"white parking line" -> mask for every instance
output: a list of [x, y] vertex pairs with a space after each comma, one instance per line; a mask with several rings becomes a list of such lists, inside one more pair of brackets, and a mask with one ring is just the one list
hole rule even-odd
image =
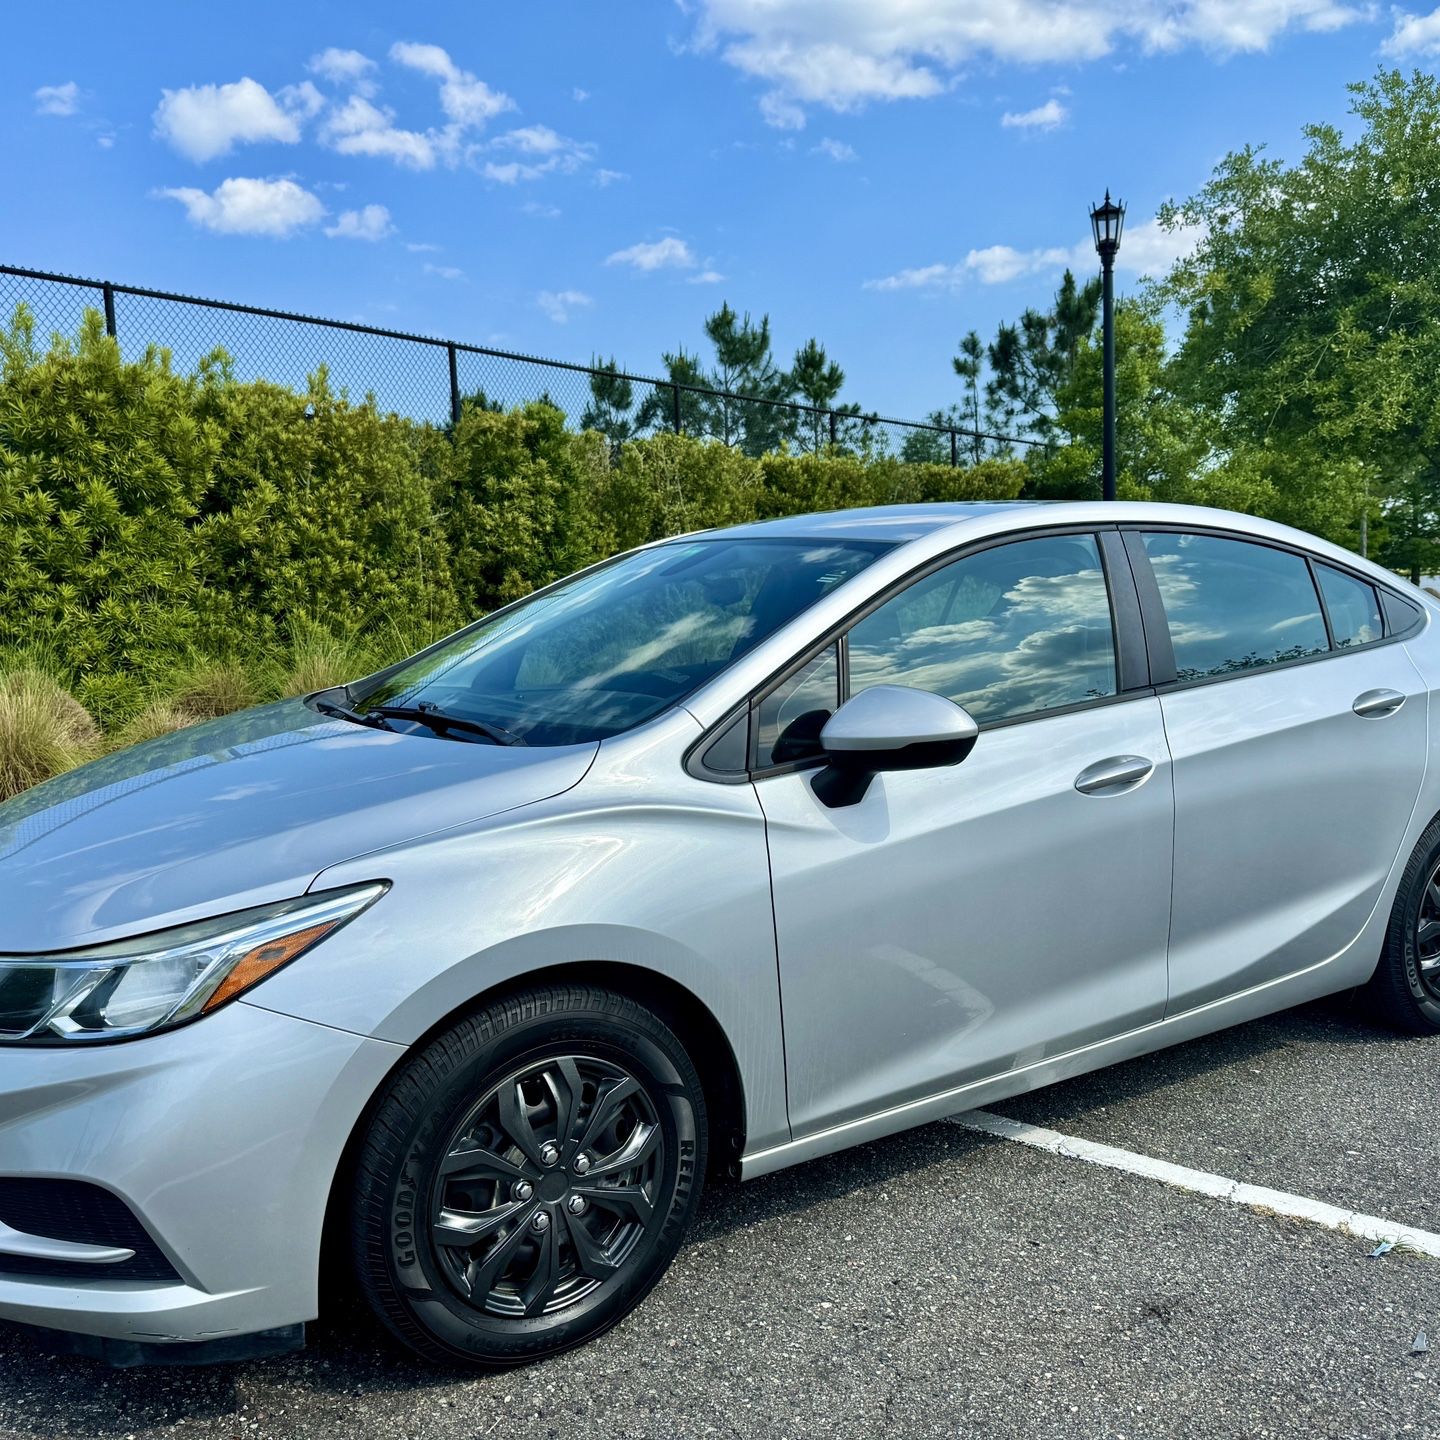
[[1440, 1235], [1286, 1192], [1247, 1183], [1017, 1121], [982, 1110], [973, 1110], [950, 1118], [951, 1122], [972, 1131], [1013, 1141], [1063, 1157], [1130, 1173], [1193, 1193], [1311, 1223], [1374, 1243], [1387, 1242], [1440, 1259]]

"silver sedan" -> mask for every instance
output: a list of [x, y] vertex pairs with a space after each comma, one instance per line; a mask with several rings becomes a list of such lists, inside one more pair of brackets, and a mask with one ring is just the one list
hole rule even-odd
[[322, 1252], [345, 1261], [382, 1324], [422, 1356], [489, 1366], [520, 1364], [593, 1338], [643, 1299], [680, 1247], [708, 1174], [754, 1176], [1353, 986], [1389, 1025], [1440, 1032], [1440, 778], [1429, 719], [1440, 666], [1434, 602], [1374, 564], [1285, 527], [1215, 510], [1124, 504], [909, 506], [785, 519], [663, 541], [549, 586], [378, 675], [154, 740], [0, 805], [0, 1317], [37, 1328], [52, 1345], [125, 1363], [264, 1355], [299, 1344], [321, 1301]]

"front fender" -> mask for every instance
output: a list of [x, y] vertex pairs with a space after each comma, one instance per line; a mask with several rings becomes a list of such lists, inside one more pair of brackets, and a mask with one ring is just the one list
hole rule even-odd
[[633, 744], [601, 757], [578, 789], [475, 827], [333, 866], [318, 877], [313, 888], [333, 888], [362, 878], [390, 880], [391, 892], [350, 925], [247, 996], [257, 1005], [408, 1046], [484, 992], [554, 966], [598, 961], [626, 965], [680, 985], [711, 1013], [730, 1044], [742, 1082], [750, 1145], [760, 1146], [787, 1138], [780, 999], [763, 816], [751, 785], [713, 785], [666, 766], [662, 794], [651, 770], [638, 799]]

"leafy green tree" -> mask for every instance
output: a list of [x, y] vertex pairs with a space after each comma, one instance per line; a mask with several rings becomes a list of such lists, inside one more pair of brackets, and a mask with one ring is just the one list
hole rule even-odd
[[838, 363], [831, 361], [823, 347], [812, 337], [796, 353], [789, 375], [791, 393], [811, 409], [798, 415], [793, 434], [797, 447], [810, 453], [818, 453], [831, 443], [830, 411], [837, 415], [836, 440], [840, 439], [840, 418], [859, 414], [857, 405], [837, 406], [836, 402], [845, 380], [845, 373]]
[[[1026, 309], [1017, 325], [1001, 324], [986, 353], [991, 373], [984, 389], [990, 427], [1002, 433], [1021, 433], [1046, 443], [1053, 438], [1059, 388], [1072, 378], [1081, 342], [1094, 331], [1101, 298], [1101, 283], [1098, 276], [1080, 286], [1068, 268], [1049, 310]], [[972, 361], [964, 342], [954, 365], [964, 380]]]
[[1353, 546], [1363, 511], [1383, 522], [1383, 559], [1418, 576], [1440, 564], [1440, 218], [1440, 83], [1434, 75], [1381, 70], [1372, 81], [1352, 86], [1352, 138], [1331, 124], [1306, 127], [1307, 150], [1298, 162], [1288, 165], [1252, 147], [1227, 156], [1198, 195], [1161, 213], [1165, 223], [1197, 227], [1199, 242], [1164, 284], [1161, 297], [1184, 310], [1186, 328], [1174, 362], [1171, 385], [1202, 414], [1215, 442], [1208, 469], [1262, 479], [1272, 490], [1273, 513]]
[[778, 367], [774, 359], [768, 314], [755, 324], [748, 313], [741, 317], [726, 303], [705, 321], [704, 330], [715, 351], [716, 363], [711, 382], [722, 395], [714, 400], [714, 432], [725, 444], [738, 444], [748, 454], [757, 456], [775, 450], [793, 431], [795, 413], [783, 404], [793, 393], [790, 377]]
[[710, 378], [703, 369], [698, 357], [689, 355], [682, 347], [673, 353], [666, 352], [662, 358], [669, 385], [654, 389], [641, 402], [636, 419], [636, 432], [674, 432], [676, 412], [678, 408], [681, 433], [695, 437], [710, 433], [713, 415], [712, 398], [702, 392], [713, 388]]
[[613, 355], [607, 362], [597, 357], [592, 358], [593, 369], [589, 380], [591, 399], [581, 418], [581, 429], [598, 431], [609, 439], [613, 447], [618, 447], [636, 433], [636, 417], [631, 413], [635, 402], [633, 383], [618, 373], [618, 366]]

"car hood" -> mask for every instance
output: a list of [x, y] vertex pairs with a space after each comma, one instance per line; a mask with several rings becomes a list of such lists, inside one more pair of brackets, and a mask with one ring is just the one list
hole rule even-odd
[[593, 761], [597, 745], [529, 749], [447, 740], [416, 733], [394, 733], [320, 716], [299, 701], [285, 701], [179, 731], [88, 764], [0, 804], [0, 953], [33, 953], [87, 945], [302, 894], [321, 871], [334, 864], [553, 796], [577, 784]]

